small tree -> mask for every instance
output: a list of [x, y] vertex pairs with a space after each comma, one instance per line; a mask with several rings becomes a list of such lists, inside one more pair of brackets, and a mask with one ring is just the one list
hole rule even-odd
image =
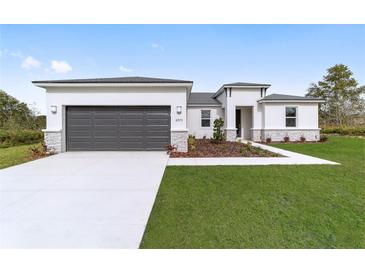
[[219, 118], [214, 120], [213, 137], [213, 142], [216, 143], [220, 143], [222, 142], [224, 138], [224, 134], [222, 128], [224, 124], [224, 122], [222, 118]]

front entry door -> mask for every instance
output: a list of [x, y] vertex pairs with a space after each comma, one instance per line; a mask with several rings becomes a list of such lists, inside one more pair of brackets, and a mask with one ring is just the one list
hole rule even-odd
[[241, 109], [236, 109], [236, 126], [235, 124], [237, 131], [237, 137], [240, 138], [241, 138], [242, 134], [241, 136]]

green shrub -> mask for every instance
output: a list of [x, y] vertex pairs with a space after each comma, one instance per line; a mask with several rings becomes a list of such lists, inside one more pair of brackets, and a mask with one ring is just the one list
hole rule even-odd
[[326, 134], [335, 134], [342, 135], [361, 136], [365, 136], [365, 127], [324, 127], [323, 129], [322, 127], [321, 133]]
[[222, 129], [223, 125], [224, 127], [224, 122], [222, 118], [219, 118], [214, 120], [213, 136], [213, 140], [211, 140], [215, 143], [221, 143], [223, 141], [224, 137], [224, 133]]
[[0, 130], [0, 147], [5, 148], [3, 147], [7, 147], [25, 144], [31, 144], [41, 142], [43, 141], [44, 136], [42, 131], [32, 130]]
[[321, 135], [320, 138], [320, 142], [324, 142], [328, 141], [328, 137], [324, 135]]
[[189, 149], [193, 151], [197, 150], [196, 149], [196, 143], [195, 136], [191, 135], [189, 135], [188, 140]]

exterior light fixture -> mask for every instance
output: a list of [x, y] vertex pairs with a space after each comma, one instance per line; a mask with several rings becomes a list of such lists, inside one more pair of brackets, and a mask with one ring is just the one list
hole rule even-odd
[[182, 106], [177, 106], [176, 108], [177, 114], [181, 114], [182, 112]]
[[51, 107], [51, 112], [53, 113], [57, 113], [57, 106], [53, 105]]

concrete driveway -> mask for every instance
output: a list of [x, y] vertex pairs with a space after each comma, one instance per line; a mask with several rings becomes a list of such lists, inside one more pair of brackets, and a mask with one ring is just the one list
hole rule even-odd
[[69, 152], [0, 170], [0, 248], [138, 248], [160, 184], [168, 158], [165, 152]]

